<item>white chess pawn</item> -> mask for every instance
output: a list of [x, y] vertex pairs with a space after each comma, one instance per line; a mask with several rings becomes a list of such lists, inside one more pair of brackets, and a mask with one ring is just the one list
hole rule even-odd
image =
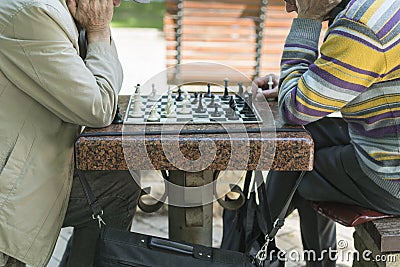
[[168, 96], [168, 101], [165, 108], [165, 116], [168, 117], [172, 117], [176, 116], [175, 109], [176, 109], [174, 103], [174, 101], [171, 96]]
[[261, 101], [265, 101], [265, 98], [263, 94], [263, 90], [262, 88], [258, 88], [256, 93], [255, 100], [255, 101], [259, 102]]
[[274, 89], [273, 88], [273, 83], [274, 85], [271, 74], [269, 77], [268, 84], [269, 91], [270, 90]]
[[172, 98], [172, 90], [170, 84], [168, 87], [167, 93], [168, 99], [171, 98]]
[[147, 121], [158, 121], [160, 118], [160, 114], [158, 114], [157, 109], [157, 107], [155, 106], [153, 106], [150, 111], [150, 113], [147, 119]]
[[141, 102], [140, 95], [138, 99], [138, 96], [137, 98], [135, 93], [135, 95], [133, 105], [133, 111], [130, 112], [129, 115], [134, 118], [139, 118], [143, 116], [145, 114], [142, 111], [141, 106]]
[[182, 107], [180, 111], [177, 113], [183, 114], [187, 114], [191, 112], [191, 108], [190, 110], [187, 106], [189, 102], [190, 104], [189, 95], [186, 91], [185, 93], [185, 96], [183, 101], [182, 102]]
[[157, 101], [158, 99], [156, 88], [155, 89], [155, 84], [152, 84], [152, 91], [149, 97], [149, 100], [152, 101]]
[[131, 117], [138, 118], [143, 116], [144, 114], [142, 110], [142, 101], [140, 93], [140, 86], [138, 83], [135, 87], [135, 92], [133, 96], [133, 112], [132, 110], [129, 114]]

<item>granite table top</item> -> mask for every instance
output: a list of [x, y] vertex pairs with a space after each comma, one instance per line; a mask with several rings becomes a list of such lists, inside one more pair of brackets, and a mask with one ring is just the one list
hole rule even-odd
[[[226, 125], [202, 124], [178, 126], [174, 125], [135, 125], [113, 124], [107, 127], [98, 129], [87, 127], [75, 142], [75, 152], [77, 168], [81, 170], [178, 170], [190, 171], [213, 170], [256, 170], [308, 171], [313, 169], [313, 140], [303, 127], [285, 125], [278, 114], [276, 102], [269, 102], [269, 106], [255, 104], [258, 111], [263, 117], [263, 123], [237, 126]], [[120, 111], [124, 113], [130, 96], [119, 96]]]

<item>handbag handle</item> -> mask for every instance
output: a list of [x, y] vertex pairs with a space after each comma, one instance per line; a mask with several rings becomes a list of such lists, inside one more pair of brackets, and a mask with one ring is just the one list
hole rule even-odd
[[[256, 255], [256, 259], [261, 262], [263, 262], [267, 259], [268, 255], [268, 246], [271, 241], [273, 241], [277, 233], [284, 224], [286, 215], [294, 195], [301, 182], [301, 181], [304, 176], [306, 172], [302, 171], [300, 175], [286, 200], [285, 204], [282, 209], [278, 216], [278, 218], [274, 221], [273, 225], [273, 229], [265, 236], [265, 242], [261, 249], [260, 249]], [[262, 173], [258, 171], [256, 171], [256, 175], [262, 175]], [[267, 208], [269, 209], [268, 205]]]
[[177, 242], [170, 240], [162, 239], [155, 237], [151, 237], [149, 244], [150, 247], [166, 250], [183, 254], [189, 255], [193, 255], [194, 253], [194, 247], [190, 245]]
[[86, 178], [82, 172], [77, 170], [77, 173], [84, 192], [86, 196], [89, 206], [92, 212], [92, 216], [93, 220], [97, 220], [100, 228], [102, 224], [107, 225], [104, 221], [101, 216], [103, 216], [104, 213], [100, 205], [97, 200], [97, 199], [92, 190]]

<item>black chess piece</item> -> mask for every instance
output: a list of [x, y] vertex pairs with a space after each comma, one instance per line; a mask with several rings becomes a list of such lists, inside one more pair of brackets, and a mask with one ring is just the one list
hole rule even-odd
[[177, 101], [183, 101], [183, 99], [184, 99], [182, 95], [182, 91], [180, 87], [179, 86], [177, 93], [178, 91], [178, 94], [175, 99]]
[[229, 97], [228, 84], [229, 80], [226, 78], [224, 81], [225, 85], [224, 89], [224, 93], [222, 97], [220, 98], [225, 101], [229, 100], [230, 96]]
[[233, 110], [232, 110], [231, 114], [227, 115], [228, 120], [239, 120], [240, 118], [237, 113], [236, 110], [237, 109]]
[[229, 102], [229, 106], [231, 109], [236, 108], [236, 103], [233, 96], [230, 96]]
[[237, 105], [236, 107], [236, 103], [233, 96], [230, 96], [229, 104], [228, 102], [229, 107], [227, 111], [228, 116], [229, 115], [231, 115], [236, 111]]
[[195, 92], [194, 95], [194, 100], [190, 103], [193, 104], [197, 104], [198, 100], [198, 92]]
[[137, 84], [135, 88], [135, 94], [140, 94], [140, 84]]
[[204, 95], [200, 94], [198, 103], [199, 103], [197, 108], [195, 110], [196, 113], [205, 113], [208, 111], [206, 110], [208, 109], [204, 108], [202, 98], [204, 97], [202, 96]]
[[207, 84], [208, 90], [207, 88], [207, 93], [203, 96], [206, 98], [211, 98], [212, 94], [211, 93], [211, 84]]
[[252, 108], [252, 96], [250, 93], [250, 96], [246, 96], [245, 99], [244, 106], [240, 113], [241, 114], [245, 115], [247, 117], [255, 117], [255, 115]]
[[238, 120], [239, 118], [239, 117], [236, 111], [237, 111], [236, 104], [235, 100], [234, 99], [232, 95], [230, 98], [229, 105], [229, 107], [226, 113], [229, 120]]
[[249, 98], [250, 97], [246, 96], [244, 102], [245, 100], [244, 105], [241, 111], [240, 112], [240, 113], [245, 115], [251, 112], [251, 110], [249, 106]]
[[214, 108], [216, 104], [215, 103], [215, 95], [212, 94], [211, 97], [211, 101], [207, 106], [207, 107], [212, 108]]
[[221, 117], [222, 115], [220, 111], [219, 110], [219, 105], [217, 104], [215, 104], [214, 109], [215, 107], [214, 112], [211, 113], [211, 116], [214, 117]]
[[253, 109], [253, 99], [251, 91], [249, 94], [248, 92], [248, 106], [249, 104], [250, 109]]
[[120, 107], [117, 105], [116, 113], [114, 118], [112, 124], [122, 124], [123, 122], [122, 115], [120, 111]]
[[242, 83], [238, 83], [238, 88], [239, 88], [235, 98], [237, 103], [239, 104], [243, 104], [244, 100], [244, 92], [243, 85]]

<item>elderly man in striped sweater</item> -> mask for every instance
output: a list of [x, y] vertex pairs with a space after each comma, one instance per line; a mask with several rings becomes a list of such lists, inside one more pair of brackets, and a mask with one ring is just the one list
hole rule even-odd
[[[318, 46], [322, 22], [328, 18], [331, 11], [341, 0], [286, 0], [286, 10], [290, 12], [295, 11], [299, 15], [294, 20], [285, 44], [281, 64], [281, 75], [279, 83], [279, 112], [287, 124], [304, 125], [313, 137], [315, 144], [315, 155], [314, 170], [306, 174], [292, 203], [299, 211], [301, 223], [302, 238], [304, 249], [313, 250], [320, 256], [324, 250], [336, 248], [335, 226], [333, 222], [317, 214], [307, 201], [329, 201], [358, 205], [385, 213], [400, 215], [400, 0], [351, 0], [341, 4], [344, 8], [331, 22], [320, 50]], [[268, 178], [268, 197], [271, 207], [272, 219], [276, 218], [291, 187], [298, 177], [300, 173], [270, 171]], [[326, 257], [322, 260], [309, 261], [307, 266], [335, 266], [335, 261]], [[266, 77], [255, 80], [259, 87], [263, 87], [267, 81]], [[332, 118], [327, 116], [337, 111], [341, 112], [343, 118]]]

